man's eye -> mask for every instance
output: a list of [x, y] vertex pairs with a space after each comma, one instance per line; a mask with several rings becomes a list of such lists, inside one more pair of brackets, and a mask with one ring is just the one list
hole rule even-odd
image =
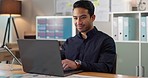
[[76, 20], [77, 20], [77, 18], [73, 18]]
[[82, 17], [80, 18], [82, 19], [87, 18], [84, 16]]

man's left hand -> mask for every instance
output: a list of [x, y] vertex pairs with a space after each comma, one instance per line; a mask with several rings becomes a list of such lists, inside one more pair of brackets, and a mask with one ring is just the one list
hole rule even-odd
[[75, 62], [71, 60], [67, 59], [63, 59], [65, 60], [62, 60], [62, 64], [64, 69], [70, 68], [73, 69], [77, 69], [77, 66]]

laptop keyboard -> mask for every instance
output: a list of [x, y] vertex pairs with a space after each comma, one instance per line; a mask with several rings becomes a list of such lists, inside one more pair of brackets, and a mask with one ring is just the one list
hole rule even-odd
[[68, 68], [66, 69], [64, 69], [64, 73], [67, 72], [76, 71], [74, 69]]
[[81, 70], [75, 69], [71, 69], [69, 68], [65, 70], [64, 71], [65, 75], [67, 73], [78, 73], [83, 71]]

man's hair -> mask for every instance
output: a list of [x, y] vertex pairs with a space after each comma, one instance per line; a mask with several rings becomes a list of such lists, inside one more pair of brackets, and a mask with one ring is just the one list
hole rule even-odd
[[73, 5], [73, 10], [76, 8], [83, 8], [87, 9], [90, 16], [94, 15], [94, 10], [95, 8], [92, 2], [87, 0], [82, 0], [75, 2]]

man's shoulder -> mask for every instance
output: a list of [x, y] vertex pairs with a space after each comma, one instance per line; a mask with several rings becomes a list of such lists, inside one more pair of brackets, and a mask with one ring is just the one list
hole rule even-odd
[[67, 39], [66, 41], [76, 41], [80, 40], [80, 38], [78, 34], [74, 36]]
[[104, 41], [105, 40], [109, 40], [114, 41], [114, 39], [112, 37], [105, 33], [101, 31], [97, 31], [99, 32], [96, 32], [96, 36], [99, 40], [100, 39]]
[[99, 31], [95, 33], [97, 34], [95, 35], [102, 37], [107, 37], [111, 38], [112, 37], [107, 34], [101, 31]]

